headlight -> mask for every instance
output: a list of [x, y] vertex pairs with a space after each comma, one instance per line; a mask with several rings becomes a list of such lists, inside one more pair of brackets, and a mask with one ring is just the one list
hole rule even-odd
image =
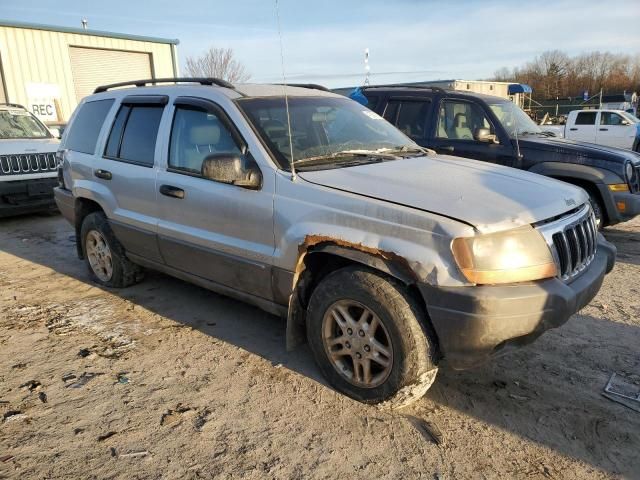
[[504, 232], [454, 239], [452, 243], [452, 249], [455, 260], [466, 278], [471, 282], [477, 284], [497, 284], [530, 281], [557, 276], [557, 269], [550, 250], [541, 234], [530, 226], [526, 226]]
[[627, 162], [625, 166], [625, 168], [626, 180], [630, 182], [632, 180], [634, 171], [633, 166], [631, 163], [632, 162]]

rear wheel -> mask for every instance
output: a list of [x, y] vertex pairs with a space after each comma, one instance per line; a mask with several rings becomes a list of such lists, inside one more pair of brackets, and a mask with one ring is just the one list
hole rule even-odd
[[422, 397], [434, 381], [437, 373], [435, 358], [435, 348], [420, 319], [423, 315], [421, 308], [403, 285], [396, 281], [361, 267], [347, 267], [328, 275], [316, 288], [310, 300], [307, 315], [307, 332], [308, 340], [318, 366], [331, 385], [339, 391], [357, 400], [367, 403], [387, 402], [392, 407], [404, 406]]
[[133, 263], [126, 257], [124, 249], [113, 233], [103, 212], [93, 212], [84, 218], [81, 229], [81, 240], [86, 264], [91, 275], [100, 284], [110, 287], [125, 287], [140, 281], [143, 276], [142, 269]]

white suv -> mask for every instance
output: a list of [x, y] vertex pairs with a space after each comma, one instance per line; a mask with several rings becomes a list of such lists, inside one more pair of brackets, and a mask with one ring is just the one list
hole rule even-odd
[[13, 104], [0, 104], [0, 217], [56, 208], [52, 190], [57, 184], [57, 171], [56, 152], [59, 142], [41, 122], [21, 105]]

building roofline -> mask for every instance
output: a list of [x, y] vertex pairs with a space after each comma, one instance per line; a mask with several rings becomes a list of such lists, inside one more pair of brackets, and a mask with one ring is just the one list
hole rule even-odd
[[61, 26], [48, 25], [35, 23], [15, 21], [0, 19], [0, 27], [9, 27], [58, 32], [105, 37], [146, 42], [170, 44], [171, 45], [179, 45], [179, 39], [170, 39], [127, 34], [103, 31]]

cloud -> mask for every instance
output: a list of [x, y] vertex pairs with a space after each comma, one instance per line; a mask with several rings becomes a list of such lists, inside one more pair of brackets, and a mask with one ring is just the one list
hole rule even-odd
[[[372, 79], [384, 77], [385, 82], [443, 78], [487, 78], [499, 67], [520, 65], [545, 50], [558, 48], [572, 54], [590, 50], [629, 52], [640, 50], [640, 37], [629, 23], [629, 18], [640, 18], [640, 1], [617, 2], [616, 8], [603, 9], [601, 3], [559, 1], [548, 7], [525, 8], [505, 2], [495, 2], [449, 4], [405, 1], [382, 6], [380, 2], [369, 2], [366, 7], [350, 10], [331, 23], [316, 23], [316, 9], [326, 9], [326, 5], [313, 7], [303, 1], [307, 15], [302, 19], [290, 12], [283, 16], [283, 38], [287, 74], [298, 81], [325, 82], [330, 86], [358, 85], [364, 78], [363, 51], [369, 47]], [[254, 81], [274, 81], [281, 78], [277, 33], [241, 34], [232, 33], [215, 43], [233, 47], [252, 73]], [[188, 50], [192, 43], [184, 40], [184, 49]]]
[[[602, 1], [573, 0], [520, 4], [505, 0], [458, 0], [454, 2], [441, 0], [362, 0], [358, 2], [339, 0], [312, 2], [296, 0], [279, 0], [282, 25], [286, 73], [294, 81], [326, 83], [329, 87], [361, 84], [364, 78], [363, 51], [369, 47], [372, 81], [386, 82], [454, 78], [484, 79], [503, 66], [519, 66], [547, 49], [560, 49], [572, 54], [595, 50], [637, 54], [640, 50], [640, 34], [635, 26], [640, 14], [640, 0], [620, 0], [610, 7]], [[187, 56], [199, 54], [210, 46], [231, 47], [252, 74], [255, 81], [280, 81], [282, 74], [273, 0], [246, 0], [231, 3], [225, 0], [137, 0], [112, 0], [108, 3], [67, 0], [61, 8], [45, 0], [21, 0], [20, 4], [2, 0], [4, 16], [26, 21], [78, 26], [83, 15], [89, 19], [90, 28], [180, 39], [179, 56], [182, 63]]]

